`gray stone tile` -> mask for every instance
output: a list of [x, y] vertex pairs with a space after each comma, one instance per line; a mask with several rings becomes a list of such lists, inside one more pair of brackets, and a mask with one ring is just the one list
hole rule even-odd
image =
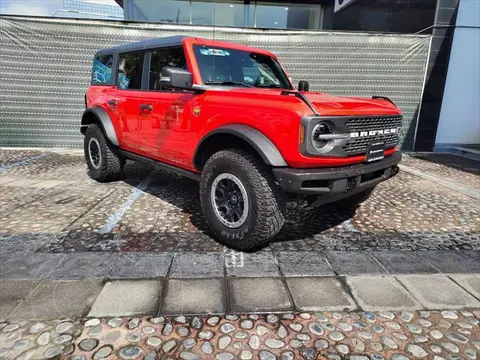
[[50, 274], [59, 263], [66, 256], [62, 254], [34, 253], [28, 253], [24, 254], [12, 254], [11, 258], [0, 265], [0, 279], [11, 279], [40, 280]]
[[330, 264], [338, 275], [349, 275], [372, 274], [381, 274], [386, 272], [368, 252], [340, 251], [326, 251], [325, 255]]
[[361, 308], [366, 311], [404, 310], [412, 310], [421, 309], [422, 307], [414, 297], [392, 276], [354, 276], [346, 278], [347, 283], [351, 289], [352, 294]]
[[449, 276], [462, 287], [479, 300], [480, 300], [480, 275], [476, 274], [457, 274]]
[[84, 316], [86, 311], [93, 302], [102, 288], [102, 283], [98, 280], [84, 280], [80, 281], [62, 280], [44, 280], [28, 297], [25, 301], [16, 308], [7, 318], [11, 320], [16, 319], [56, 319], [68, 317], [77, 317]]
[[271, 251], [262, 251], [255, 253], [244, 253], [231, 251], [225, 254], [225, 265], [227, 276], [240, 277], [279, 277], [281, 276], [277, 262], [274, 255]]
[[107, 282], [94, 303], [88, 316], [93, 317], [110, 317], [123, 316], [146, 315], [157, 315], [159, 308], [162, 289], [162, 280], [139, 280], [135, 281], [123, 280], [118, 281]]
[[38, 281], [28, 280], [0, 280], [0, 320], [6, 319], [9, 314], [36, 288], [39, 283]]
[[329, 266], [321, 252], [309, 252], [285, 251], [275, 252], [281, 272], [286, 277], [293, 277], [300, 276], [304, 277], [313, 276], [331, 276], [335, 275], [333, 269]]
[[338, 279], [333, 277], [310, 277], [306, 278], [286, 278], [286, 282], [293, 300], [295, 307], [303, 311], [337, 311], [352, 310], [356, 309], [355, 303], [351, 297], [346, 291]]
[[166, 277], [173, 258], [173, 253], [168, 252], [166, 253], [132, 253], [122, 254], [111, 270], [108, 276], [111, 279], [136, 279], [145, 278]]
[[187, 252], [185, 253], [175, 253], [172, 264], [169, 276], [171, 278], [203, 278], [224, 277], [223, 254], [210, 252], [204, 253], [199, 253]]
[[0, 266], [5, 262], [11, 258], [11, 255], [0, 255]]
[[480, 263], [472, 259], [458, 251], [453, 250], [447, 251], [419, 251], [418, 254], [420, 256], [442, 272], [445, 273], [480, 273]]
[[439, 273], [435, 268], [411, 251], [375, 251], [370, 254], [377, 259], [387, 270], [389, 272], [393, 274], [404, 274], [427, 273]]
[[223, 279], [169, 279], [164, 289], [165, 292], [164, 301], [160, 309], [160, 315], [195, 314], [208, 314], [213, 313], [220, 314], [226, 312], [225, 288]]
[[43, 246], [51, 241], [56, 236], [53, 234], [45, 234], [31, 233], [25, 234], [21, 234], [7, 235], [7, 236], [0, 238], [0, 254], [4, 254], [8, 256], [12, 256], [12, 254], [19, 253], [33, 253], [39, 250]]
[[288, 311], [293, 308], [288, 296], [288, 293], [281, 278], [247, 278], [229, 278], [228, 284], [230, 312], [236, 313], [255, 312], [265, 312]]
[[53, 271], [49, 274], [48, 278], [59, 279], [93, 279], [97, 278], [99, 279], [106, 278], [115, 265], [115, 264], [119, 257], [119, 254], [101, 253], [73, 253], [71, 254], [67, 254]]
[[408, 290], [413, 295], [414, 295], [423, 306], [429, 309], [449, 309], [476, 308], [480, 306], [480, 301], [477, 300], [458, 285], [446, 276], [440, 275], [402, 275], [396, 277]]
[[470, 250], [462, 250], [461, 252], [468, 256], [469, 257], [479, 262], [480, 262], [480, 251]]

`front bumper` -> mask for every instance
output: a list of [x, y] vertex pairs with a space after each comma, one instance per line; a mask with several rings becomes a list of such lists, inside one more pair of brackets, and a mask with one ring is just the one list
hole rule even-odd
[[287, 192], [308, 195], [346, 195], [341, 197], [349, 196], [376, 185], [379, 183], [392, 177], [398, 173], [398, 164], [402, 157], [401, 152], [397, 151], [391, 155], [382, 160], [371, 163], [365, 163], [336, 168], [307, 169], [285, 168], [273, 168], [273, 172], [280, 187]]

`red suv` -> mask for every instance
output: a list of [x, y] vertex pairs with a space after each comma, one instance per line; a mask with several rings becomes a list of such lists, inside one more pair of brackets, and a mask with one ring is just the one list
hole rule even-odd
[[297, 91], [275, 55], [267, 51], [230, 43], [191, 37], [175, 36], [150, 40], [102, 50], [95, 54], [91, 84], [85, 96], [86, 108], [81, 121], [86, 161], [92, 178], [99, 181], [108, 181], [120, 178], [125, 158], [154, 164], [199, 181], [202, 210], [210, 226], [221, 241], [237, 249], [252, 249], [265, 244], [280, 231], [284, 223], [285, 202], [290, 198], [299, 197], [316, 205], [336, 201], [354, 205], [366, 199], [378, 183], [397, 174], [401, 155], [397, 148], [402, 118], [401, 111], [386, 97], [374, 97], [370, 99], [337, 97], [317, 92], [309, 92], [307, 81], [300, 81]]

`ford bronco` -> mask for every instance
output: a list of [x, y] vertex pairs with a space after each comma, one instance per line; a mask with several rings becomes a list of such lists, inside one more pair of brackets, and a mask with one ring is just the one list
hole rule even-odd
[[367, 199], [375, 185], [395, 175], [402, 155], [397, 149], [402, 118], [401, 112], [388, 98], [375, 96], [371, 99], [333, 96], [318, 92], [310, 92], [308, 82], [302, 80], [296, 90], [274, 53], [241, 45], [193, 37], [173, 36], [99, 50], [94, 57], [91, 84], [85, 96], [86, 109], [81, 120], [81, 131], [84, 135], [84, 150], [90, 176], [99, 182], [119, 179], [126, 159], [147, 162], [199, 181], [201, 206], [207, 222], [218, 238], [231, 247], [243, 250], [253, 249], [266, 244], [280, 231], [284, 223], [285, 203], [294, 197], [317, 204], [332, 202], [355, 205]]

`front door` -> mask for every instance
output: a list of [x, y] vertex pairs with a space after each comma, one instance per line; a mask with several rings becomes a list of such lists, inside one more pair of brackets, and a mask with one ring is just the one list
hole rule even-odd
[[151, 50], [149, 76], [149, 89], [143, 93], [141, 105], [142, 112], [139, 118], [140, 136], [140, 145], [143, 152], [148, 153], [150, 157], [178, 166], [187, 167], [191, 166], [191, 160], [189, 156], [188, 146], [192, 140], [191, 135], [192, 104], [196, 96], [194, 93], [162, 88], [160, 81], [161, 72], [164, 66], [177, 67], [186, 69], [186, 62], [182, 46], [155, 50]]

